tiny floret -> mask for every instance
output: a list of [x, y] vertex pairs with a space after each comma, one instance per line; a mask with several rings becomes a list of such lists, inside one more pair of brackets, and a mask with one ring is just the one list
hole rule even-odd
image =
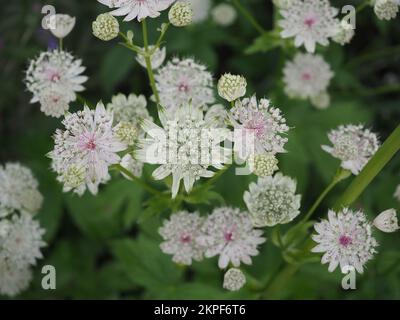
[[96, 19], [92, 24], [93, 35], [101, 40], [105, 41], [109, 41], [117, 37], [119, 33], [119, 24], [117, 19], [113, 16], [111, 14], [105, 13], [106, 14], [102, 14], [98, 15]]
[[241, 289], [245, 284], [246, 282], [246, 278], [242, 271], [239, 269], [235, 268], [231, 268], [224, 274], [223, 288], [230, 291], [237, 291]]
[[183, 27], [191, 24], [193, 16], [193, 11], [190, 4], [191, 3], [178, 1], [173, 5], [169, 11], [169, 15], [168, 15], [170, 23], [176, 27]]
[[222, 75], [218, 82], [218, 93], [221, 97], [230, 102], [234, 101], [242, 97], [246, 94], [247, 81], [243, 76], [239, 75], [233, 75], [229, 73], [225, 73], [227, 74]]

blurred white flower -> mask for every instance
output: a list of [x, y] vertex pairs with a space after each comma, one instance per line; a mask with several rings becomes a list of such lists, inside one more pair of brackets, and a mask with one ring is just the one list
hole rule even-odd
[[226, 3], [222, 3], [217, 5], [213, 8], [211, 13], [213, 18], [214, 22], [219, 25], [225, 27], [232, 25], [235, 21], [237, 17], [237, 13], [234, 7], [233, 6]]
[[333, 40], [338, 43], [342, 45], [349, 44], [353, 37], [354, 37], [355, 33], [353, 26], [345, 20], [342, 20], [339, 25], [339, 27], [336, 34], [334, 35]]
[[336, 17], [338, 13], [337, 9], [331, 6], [329, 0], [292, 0], [289, 6], [280, 8], [280, 13], [283, 18], [278, 22], [283, 29], [281, 33], [282, 38], [289, 38], [294, 37], [294, 43], [297, 48], [304, 45], [307, 51], [313, 53], [315, 50], [316, 44], [320, 44], [326, 47], [329, 43], [329, 39], [335, 35], [339, 26], [339, 21]]
[[36, 265], [36, 260], [42, 258], [41, 248], [46, 245], [42, 238], [45, 230], [41, 228], [37, 221], [33, 220], [32, 215], [25, 213], [12, 215], [6, 234], [0, 237], [0, 256], [5, 258], [17, 266], [22, 267], [28, 265]]
[[27, 289], [32, 279], [32, 273], [28, 265], [20, 266], [14, 264], [9, 262], [6, 258], [0, 256], [0, 295], [6, 295], [10, 297], [14, 297], [23, 291]]
[[[114, 132], [113, 127], [113, 120], [112, 113], [106, 111], [102, 103], [98, 103], [95, 110], [90, 110], [86, 105], [83, 111], [71, 114], [67, 114], [65, 118], [62, 122], [66, 130], [58, 129], [54, 137], [55, 144], [54, 150], [48, 154], [52, 161], [52, 168], [58, 175], [58, 180], [64, 184], [64, 193], [72, 189], [81, 196], [87, 188], [94, 194], [97, 194], [99, 184], [104, 183], [109, 180], [108, 166], [121, 162], [117, 152], [126, 150], [126, 145], [118, 140]], [[85, 170], [85, 178], [79, 186], [72, 187], [65, 181], [65, 173], [69, 173], [72, 167], [78, 174], [77, 178], [82, 177], [82, 170]]]
[[379, 148], [379, 142], [376, 134], [365, 128], [361, 125], [342, 125], [332, 131], [327, 135], [333, 146], [322, 145], [323, 150], [331, 154], [332, 156], [341, 160], [341, 167], [351, 171], [355, 176], [359, 173]]
[[54, 16], [55, 20], [55, 29], [51, 28], [50, 29], [51, 33], [56, 37], [60, 39], [64, 38], [65, 37], [71, 32], [75, 25], [76, 20], [75, 17], [72, 17], [66, 14], [57, 14]]
[[172, 215], [169, 220], [165, 220], [162, 227], [159, 228], [159, 232], [164, 241], [160, 246], [163, 253], [173, 255], [172, 260], [176, 263], [186, 265], [191, 265], [193, 260], [200, 261], [203, 257], [203, 248], [196, 243], [196, 238], [201, 234], [200, 229], [204, 221], [204, 218], [200, 217], [198, 213], [190, 213], [186, 211], [181, 211]]
[[191, 24], [193, 17], [193, 11], [190, 3], [181, 1], [178, 1], [173, 5], [169, 11], [168, 17], [171, 24], [176, 27], [183, 27]]
[[364, 266], [368, 261], [372, 259], [378, 245], [375, 239], [372, 235], [371, 226], [363, 212], [359, 211], [355, 212], [348, 208], [344, 208], [336, 214], [333, 210], [329, 210], [328, 215], [328, 219], [324, 219], [320, 222], [314, 225], [317, 234], [312, 236], [312, 239], [319, 244], [311, 250], [314, 252], [324, 252], [321, 260], [322, 264], [329, 263], [328, 271], [333, 272], [339, 264], [343, 272], [345, 267], [351, 266], [355, 268], [359, 273], [363, 273]]
[[247, 81], [243, 76], [239, 75], [234, 75], [227, 73], [220, 77], [218, 84], [218, 94], [224, 99], [230, 102], [234, 101], [242, 97], [246, 94]]
[[400, 228], [398, 224], [397, 214], [395, 209], [388, 209], [379, 214], [374, 220], [373, 223], [374, 226], [381, 231], [388, 233], [391, 233], [396, 231]]
[[155, 76], [156, 83], [159, 93], [161, 104], [169, 112], [173, 113], [181, 106], [188, 106], [191, 102], [192, 107], [206, 109], [208, 104], [212, 104], [215, 100], [213, 89], [213, 83], [211, 73], [207, 71], [205, 66], [197, 63], [192, 59], [187, 59], [181, 60], [177, 58], [174, 58], [161, 68], [160, 68]]
[[29, 213], [34, 214], [38, 212], [41, 207], [43, 200], [42, 196], [38, 189], [38, 183], [29, 168], [23, 166], [18, 163], [6, 163], [4, 167], [0, 165], [0, 218], [9, 214], [15, 211], [29, 212]]
[[197, 239], [198, 243], [205, 249], [205, 257], [209, 258], [214, 256], [219, 255], [218, 266], [222, 269], [226, 268], [231, 262], [234, 267], [239, 267], [241, 263], [252, 264], [251, 257], [259, 254], [257, 248], [260, 244], [264, 243], [266, 239], [262, 237], [263, 232], [254, 228], [248, 212], [242, 212], [238, 209], [229, 207], [221, 207], [214, 210], [212, 214], [208, 216], [201, 229], [202, 234]]
[[99, 39], [105, 41], [109, 41], [119, 36], [119, 23], [117, 19], [113, 16], [111, 14], [105, 13], [106, 14], [102, 14], [98, 15], [95, 21], [93, 21], [92, 26], [93, 35]]
[[330, 104], [330, 96], [328, 92], [327, 91], [323, 91], [317, 95], [310, 98], [311, 104], [318, 109], [322, 109], [321, 110], [328, 108]]
[[155, 18], [159, 16], [160, 12], [168, 8], [176, 0], [145, 0], [147, 1], [139, 0], [99, 0], [97, 1], [111, 8], [118, 8], [109, 13], [115, 16], [125, 16], [124, 21], [130, 21], [137, 18], [138, 21], [141, 21], [147, 17]]
[[375, 0], [374, 5], [374, 11], [377, 17], [381, 20], [390, 20], [396, 18], [397, 14], [399, 10], [399, 3], [394, 0]]
[[[137, 177], [141, 177], [143, 169], [143, 164], [142, 162], [137, 160], [130, 154], [126, 154], [121, 160], [120, 165], [127, 170]], [[122, 174], [126, 179], [131, 180], [132, 180], [130, 177], [123, 173]]]
[[257, 183], [250, 183], [249, 190], [244, 193], [244, 199], [255, 227], [274, 226], [278, 224], [285, 224], [290, 222], [300, 214], [300, 207], [301, 195], [296, 195], [296, 181], [289, 177], [283, 176], [280, 172], [275, 175], [258, 179]]
[[202, 111], [189, 105], [184, 105], [177, 110], [173, 117], [166, 111], [160, 109], [159, 116], [162, 126], [162, 128], [150, 121], [144, 120], [142, 125], [147, 134], [146, 138], [140, 140], [138, 144], [141, 149], [136, 151], [137, 159], [143, 162], [154, 164], [161, 164], [153, 173], [154, 179], [161, 180], [172, 174], [173, 181], [172, 186], [172, 196], [174, 199], [178, 192], [181, 180], [183, 179], [185, 189], [189, 194], [195, 182], [202, 177], [212, 177], [215, 172], [207, 169], [211, 166], [217, 169], [222, 169], [224, 164], [230, 160], [231, 151], [220, 146], [221, 142], [225, 140], [229, 135], [229, 130], [222, 128], [214, 128], [215, 123], [204, 120]]
[[241, 100], [237, 100], [234, 107], [230, 111], [230, 119], [235, 129], [234, 136], [234, 150], [242, 160], [246, 160], [251, 155], [268, 153], [273, 154], [285, 152], [284, 147], [288, 139], [282, 136], [288, 132], [289, 128], [286, 124], [286, 120], [282, 115], [280, 109], [272, 107], [268, 99], [262, 99], [258, 102], [256, 96]]
[[199, 23], [203, 22], [208, 19], [211, 7], [211, 1], [209, 0], [182, 0], [189, 3], [190, 3], [191, 6], [193, 11], [193, 17], [192, 19], [193, 23]]
[[239, 269], [235, 268], [231, 268], [225, 273], [224, 277], [223, 288], [230, 291], [237, 291], [241, 289], [245, 284], [246, 282], [246, 278], [242, 271]]
[[[166, 48], [164, 47], [162, 48], [157, 48], [151, 56], [151, 65], [153, 70], [157, 69], [164, 63], [166, 56]], [[145, 59], [143, 55], [139, 54], [136, 56], [136, 60], [143, 68], [147, 68]], [[151, 52], [154, 48], [153, 44], [148, 47], [149, 52], [150, 50]], [[144, 52], [145, 48], [142, 48], [143, 53]]]
[[[46, 114], [54, 116], [61, 116], [65, 110], [65, 101], [71, 102], [76, 100], [76, 93], [85, 89], [82, 85], [89, 78], [81, 75], [85, 68], [81, 65], [82, 61], [76, 59], [69, 53], [63, 51], [55, 50], [54, 51], [42, 52], [38, 58], [31, 60], [27, 71], [25, 80], [27, 89], [34, 95], [30, 102], [33, 103], [43, 101], [42, 109]], [[52, 101], [55, 104], [51, 105]]]
[[283, 73], [284, 74], [283, 81], [285, 85], [285, 91], [289, 97], [303, 99], [314, 98], [326, 92], [333, 74], [333, 73], [329, 65], [324, 60], [322, 56], [309, 54], [297, 53], [293, 60], [294, 61], [287, 61], [284, 68]]

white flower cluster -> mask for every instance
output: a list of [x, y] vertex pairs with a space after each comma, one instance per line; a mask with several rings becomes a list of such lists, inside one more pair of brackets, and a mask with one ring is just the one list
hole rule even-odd
[[161, 250], [165, 253], [173, 255], [173, 261], [182, 264], [190, 265], [193, 259], [199, 261], [204, 257], [209, 258], [219, 255], [218, 266], [222, 269], [226, 268], [230, 262], [234, 267], [239, 267], [241, 263], [252, 264], [251, 257], [258, 255], [259, 251], [257, 249], [260, 244], [264, 243], [266, 239], [262, 237], [262, 231], [254, 228], [248, 213], [229, 207], [221, 207], [216, 209], [206, 218], [202, 217], [197, 213], [191, 213], [184, 211], [173, 214], [169, 220], [165, 221], [163, 226], [158, 230], [165, 242], [161, 243]]
[[340, 159], [342, 168], [349, 170], [355, 175], [359, 173], [379, 148], [379, 142], [376, 134], [365, 128], [361, 125], [342, 125], [332, 131], [327, 135], [333, 146], [322, 145], [323, 150], [329, 153], [334, 157]]
[[236, 268], [231, 268], [225, 273], [224, 277], [223, 288], [224, 288], [230, 291], [237, 291], [241, 289], [245, 284], [246, 280], [245, 276], [241, 270]]
[[179, 1], [178, 0], [171, 8], [168, 15], [170, 23], [174, 26], [177, 27], [183, 27], [191, 24], [193, 17], [193, 11], [191, 7], [190, 3]]
[[381, 20], [390, 20], [396, 18], [397, 15], [399, 11], [399, 2], [396, 0], [374, 0], [374, 11], [377, 17]]
[[119, 24], [117, 19], [113, 16], [107, 13], [103, 14], [98, 15], [96, 19], [92, 24], [93, 35], [101, 40], [105, 41], [109, 41], [117, 37], [119, 33]]
[[44, 231], [33, 217], [40, 209], [42, 202], [42, 197], [38, 190], [38, 184], [31, 171], [27, 168], [17, 163], [7, 163], [4, 168], [0, 166], [0, 295], [15, 296], [28, 287], [32, 277], [31, 266], [36, 264], [36, 260], [42, 258], [41, 247], [46, 246], [42, 238]]
[[234, 101], [242, 97], [246, 94], [247, 81], [243, 76], [237, 75], [233, 75], [228, 73], [223, 75], [222, 75], [218, 82], [218, 93], [221, 97], [230, 102]]
[[27, 89], [34, 95], [30, 103], [40, 102], [42, 112], [49, 116], [60, 118], [69, 108], [69, 103], [76, 100], [76, 92], [84, 91], [83, 83], [87, 81], [87, 77], [80, 74], [86, 69], [82, 65], [81, 60], [77, 60], [68, 52], [57, 50], [42, 52], [38, 58], [31, 60], [30, 64], [26, 73], [26, 83]]

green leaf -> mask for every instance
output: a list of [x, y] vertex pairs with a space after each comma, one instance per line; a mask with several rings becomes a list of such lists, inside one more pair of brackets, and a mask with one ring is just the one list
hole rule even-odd
[[275, 32], [266, 32], [266, 33], [262, 35], [255, 39], [253, 44], [245, 50], [246, 55], [247, 54], [253, 54], [257, 53], [262, 52], [264, 53], [279, 47], [282, 45], [282, 40], [280, 36]]

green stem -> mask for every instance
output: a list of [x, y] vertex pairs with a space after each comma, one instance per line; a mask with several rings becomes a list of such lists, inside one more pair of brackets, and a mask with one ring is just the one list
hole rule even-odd
[[61, 38], [59, 38], [59, 51], [63, 51], [63, 39]]
[[160, 105], [160, 100], [159, 96], [155, 82], [153, 71], [151, 63], [151, 58], [149, 54], [148, 34], [147, 27], [147, 23], [145, 18], [142, 22], [143, 40], [144, 42], [145, 56], [146, 67], [150, 82], [151, 87], [158, 106]]
[[256, 20], [250, 12], [244, 7], [242, 5], [239, 0], [233, 0], [233, 3], [234, 5], [237, 9], [250, 23], [262, 36], [266, 31]]
[[157, 41], [155, 46], [154, 51], [158, 48], [159, 48], [164, 37], [170, 25], [170, 23], [166, 23], [164, 28], [163, 28], [159, 37]]
[[356, 13], [359, 13], [360, 12], [370, 4], [370, 0], [365, 0], [363, 3], [359, 4], [356, 8]]

